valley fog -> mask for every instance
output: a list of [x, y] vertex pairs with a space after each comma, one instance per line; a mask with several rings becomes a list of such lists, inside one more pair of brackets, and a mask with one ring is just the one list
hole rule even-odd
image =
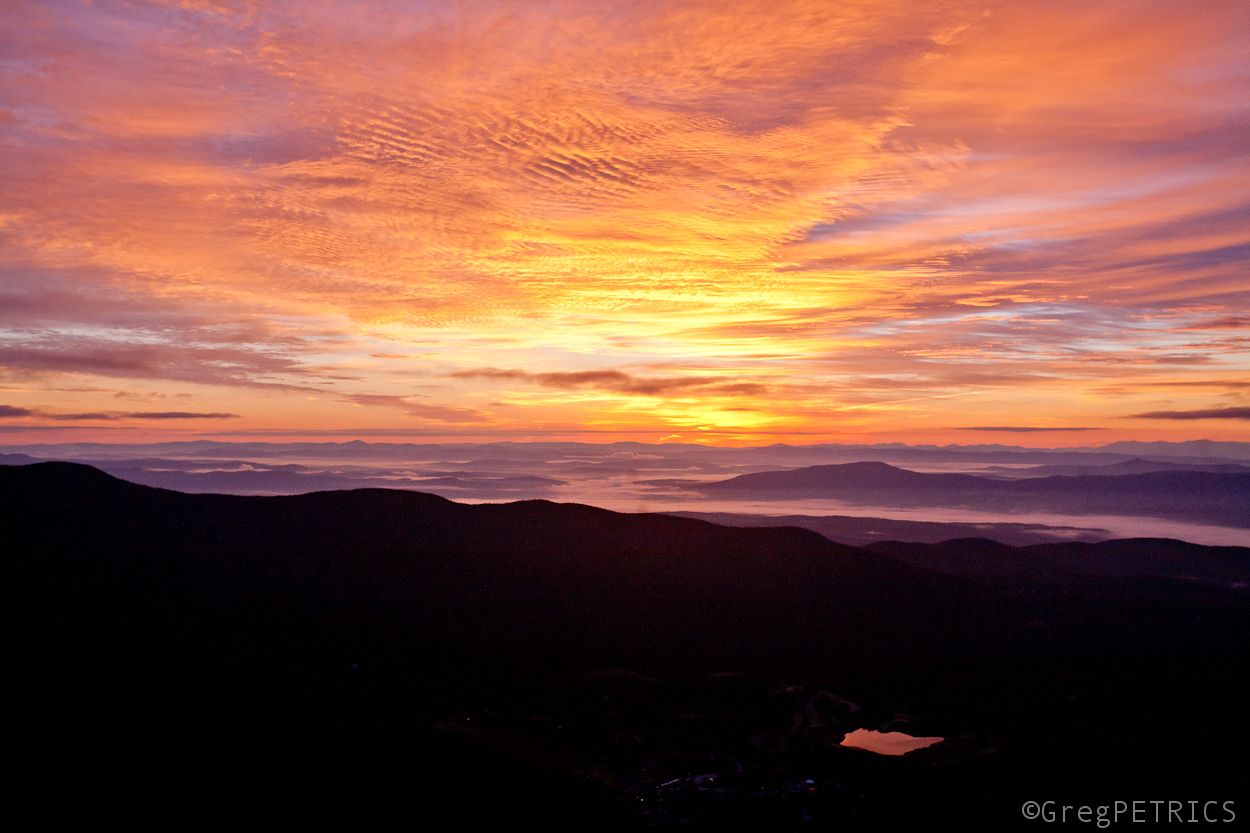
[[[876, 518], [900, 522], [883, 530], [863, 529], [862, 540], [913, 540], [906, 524], [954, 524], [948, 537], [980, 536], [1012, 544], [1143, 537], [1168, 538], [1209, 545], [1250, 545], [1250, 528], [1215, 511], [1200, 518], [1164, 517], [1140, 501], [1126, 500], [1108, 511], [1069, 500], [1059, 506], [1031, 500], [1007, 507], [977, 497], [941, 499], [917, 490], [838, 493], [838, 497], [700, 491], [741, 475], [872, 461], [930, 476], [974, 475], [994, 493], [993, 484], [1048, 477], [1065, 489], [1090, 476], [1124, 478], [1158, 472], [1212, 472], [1241, 476], [1250, 471], [1250, 443], [1118, 443], [1098, 448], [1044, 449], [998, 446], [780, 446], [733, 448], [680, 444], [489, 443], [485, 444], [317, 443], [230, 443], [203, 441], [144, 445], [87, 443], [9, 447], [0, 460], [13, 465], [55, 459], [89, 463], [130, 482], [193, 493], [276, 495], [362, 488], [392, 488], [426, 492], [464, 503], [497, 503], [535, 499], [584, 504], [622, 512], [728, 513], [716, 522], [751, 526], [747, 519], [730, 520], [729, 515]], [[941, 539], [942, 529], [929, 529], [927, 540]], [[1029, 537], [1008, 539], [1023, 526]]]

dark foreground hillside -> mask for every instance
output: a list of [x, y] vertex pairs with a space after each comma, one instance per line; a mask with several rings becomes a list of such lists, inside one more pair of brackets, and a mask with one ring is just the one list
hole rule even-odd
[[[412, 821], [533, 820], [544, 827], [765, 826], [981, 818], [1000, 827], [1019, 824], [1022, 801], [1219, 800], [1247, 813], [1244, 703], [1250, 550], [1160, 542], [1106, 542], [1016, 549], [983, 541], [851, 548], [797, 528], [726, 528], [696, 520], [535, 501], [473, 507], [414, 492], [364, 490], [269, 498], [182, 494], [125, 483], [87, 466], [49, 463], [0, 469], [0, 504], [12, 687], [17, 693], [12, 744], [27, 795], [55, 797], [48, 812], [155, 813], [170, 802], [224, 818], [259, 800], [274, 818], [337, 813], [351, 819], [399, 809]], [[892, 759], [838, 744], [860, 727], [948, 739], [927, 749]]]

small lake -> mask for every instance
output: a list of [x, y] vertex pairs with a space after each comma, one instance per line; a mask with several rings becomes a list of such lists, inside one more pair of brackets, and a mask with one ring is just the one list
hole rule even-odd
[[916, 737], [900, 732], [881, 732], [863, 729], [858, 729], [847, 734], [841, 745], [847, 747], [864, 749], [882, 755], [898, 756], [939, 743], [945, 739], [940, 737]]

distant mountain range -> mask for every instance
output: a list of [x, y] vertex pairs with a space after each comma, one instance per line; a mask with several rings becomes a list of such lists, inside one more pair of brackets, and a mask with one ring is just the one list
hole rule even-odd
[[986, 466], [986, 473], [1012, 478], [1027, 477], [1100, 475], [1105, 476], [1132, 474], [1141, 474], [1158, 471], [1196, 471], [1220, 473], [1250, 473], [1250, 466], [1233, 463], [1187, 463], [1164, 460], [1146, 460], [1139, 457], [1117, 463], [1105, 465], [1091, 465], [1055, 464], [1025, 467], [1008, 467]]
[[1250, 527], [1250, 473], [1195, 471], [1157, 471], [1139, 474], [1055, 476], [1009, 480], [962, 474], [922, 473], [896, 468], [877, 461], [746, 474], [713, 483], [687, 483], [687, 488], [722, 499], [759, 500], [830, 498], [867, 505], [971, 507], [1011, 512], [1042, 511], [1070, 514], [1138, 515], [1236, 527]]
[[570, 442], [418, 444], [350, 441], [317, 443], [225, 442], [203, 440], [146, 444], [102, 443], [37, 444], [9, 446], [7, 451], [40, 460], [65, 460], [97, 463], [147, 459], [176, 460], [320, 461], [348, 465], [389, 465], [401, 462], [460, 461], [447, 467], [460, 468], [470, 463], [477, 469], [576, 463], [619, 469], [755, 466], [770, 468], [849, 462], [876, 461], [913, 465], [1111, 465], [1136, 459], [1190, 465], [1217, 465], [1250, 460], [1250, 443], [1201, 441], [1174, 443], [1114, 443], [1100, 447], [1064, 448], [1030, 448], [995, 444], [962, 446], [910, 446], [899, 443], [849, 445], [819, 444], [798, 446], [783, 444], [755, 447], [723, 447], [692, 444], [623, 442], [596, 444]]
[[[299, 797], [307, 809], [371, 789], [379, 806], [434, 808], [472, 819], [631, 827], [654, 822], [769, 825], [806, 818], [849, 824], [866, 812], [912, 821], [962, 809], [962, 818], [1017, 818], [1021, 800], [1084, 788], [1106, 795], [1235, 795], [1249, 773], [1244, 755], [1250, 549], [1145, 540], [1014, 548], [979, 540], [854, 548], [796, 528], [729, 528], [697, 520], [536, 501], [472, 506], [417, 492], [369, 489], [279, 497], [189, 495], [127, 483], [84, 465], [44, 463], [0, 468], [0, 510], [13, 714], [8, 752], [24, 766], [11, 785], [26, 790], [52, 783], [91, 799], [147, 792], [211, 807], [224, 796]], [[838, 745], [857, 728], [940, 736], [946, 741], [895, 761]], [[863, 483], [913, 482], [884, 466], [860, 470]]]
[[156, 443], [74, 443], [11, 445], [11, 451], [31, 454], [45, 460], [54, 455], [82, 456], [227, 457], [255, 458], [279, 456], [332, 457], [379, 460], [454, 459], [461, 456], [548, 460], [562, 455], [611, 454], [710, 455], [771, 458], [781, 455], [809, 459], [822, 456], [870, 454], [877, 458], [886, 453], [913, 454], [919, 457], [939, 455], [1011, 455], [1009, 459], [1044, 462], [1055, 457], [1095, 458], [1100, 455], [1110, 462], [1137, 457], [1183, 458], [1197, 461], [1250, 459], [1250, 442], [1197, 440], [1181, 442], [1150, 442], [1120, 441], [1101, 446], [1040, 448], [994, 444], [956, 445], [907, 445], [902, 443], [789, 445], [784, 443], [755, 447], [721, 447], [698, 444], [621, 442], [598, 444], [574, 442], [518, 442], [424, 444], [351, 441], [345, 442], [292, 442], [288, 443], [200, 440]]
[[[690, 501], [768, 501], [774, 514], [794, 514], [777, 503], [823, 497], [858, 506], [911, 509], [928, 507], [977, 511], [989, 524], [941, 530], [894, 521], [879, 523], [909, 540], [934, 542], [973, 533], [1011, 544], [1105, 538], [1095, 525], [1069, 519], [1050, 531], [1034, 523], [1026, 531], [1010, 516], [1022, 513], [1139, 517], [1230, 528], [1250, 528], [1250, 467], [1225, 458], [1139, 457], [1063, 451], [894, 447], [787, 446], [741, 449], [618, 443], [599, 446], [575, 443], [429, 445], [345, 443], [237, 443], [198, 442], [139, 445], [80, 444], [26, 447], [40, 454], [58, 452], [75, 462], [88, 462], [133, 483], [197, 493], [278, 495], [361, 488], [407, 489], [478, 501], [538, 498], [640, 505], [697, 513]], [[792, 467], [786, 463], [847, 454], [909, 458], [917, 468], [936, 467], [939, 471], [914, 471], [877, 460]], [[878, 539], [879, 529], [854, 532], [855, 523], [841, 522], [839, 540], [863, 544]], [[42, 460], [33, 453], [0, 454], [0, 465], [24, 465]], [[1202, 535], [1207, 543], [1241, 543], [1236, 534]], [[1228, 444], [1170, 445], [1173, 451], [1191, 448], [1228, 450]], [[1032, 464], [1040, 459], [1084, 461]], [[1003, 458], [1011, 465], [991, 464]], [[1167, 534], [1186, 535], [1182, 528]]]

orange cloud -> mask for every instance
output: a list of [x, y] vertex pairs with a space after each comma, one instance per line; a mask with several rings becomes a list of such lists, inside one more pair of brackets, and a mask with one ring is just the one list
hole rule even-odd
[[[140, 379], [152, 394], [192, 396], [206, 414], [240, 413], [246, 429], [402, 430], [412, 419], [514, 435], [527, 430], [724, 430], [860, 436], [955, 437], [937, 425], [1024, 425], [1041, 402], [1079, 424], [1138, 438], [1119, 415], [1160, 409], [1165, 388], [1194, 412], [1240, 405], [1234, 380], [1250, 369], [1247, 342], [1228, 333], [1249, 314], [1244, 66], [1250, 54], [1245, 4], [1077, 3], [732, 2], [373, 4], [364, 9], [328, 0], [290, 5], [174, 1], [126, 6], [14, 2], [6, 12], [0, 130], [8, 164], [0, 175], [0, 378], [29, 387], [4, 408], [41, 408], [57, 379]], [[105, 413], [103, 394], [85, 394], [81, 413]]]

